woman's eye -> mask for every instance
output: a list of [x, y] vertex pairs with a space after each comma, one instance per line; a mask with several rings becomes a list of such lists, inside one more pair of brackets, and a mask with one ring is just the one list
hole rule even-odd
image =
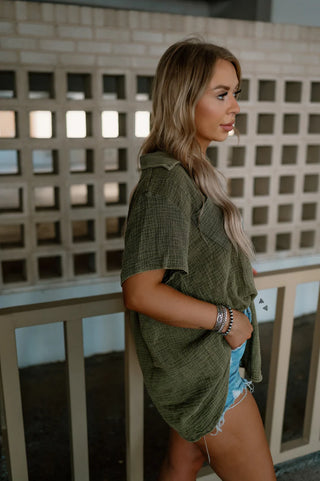
[[221, 94], [220, 94], [216, 97], [220, 100], [223, 100], [225, 96], [226, 97], [228, 94], [228, 92], [226, 92]]

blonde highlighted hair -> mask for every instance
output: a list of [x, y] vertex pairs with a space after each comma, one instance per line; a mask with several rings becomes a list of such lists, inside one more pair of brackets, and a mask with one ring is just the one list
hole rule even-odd
[[204, 195], [211, 198], [223, 210], [225, 231], [235, 248], [240, 249], [250, 258], [254, 256], [251, 242], [243, 230], [241, 217], [238, 209], [230, 199], [225, 187], [225, 177], [210, 162], [201, 149], [196, 137], [195, 114], [195, 107], [205, 90], [212, 77], [217, 59], [222, 59], [231, 62], [235, 69], [240, 85], [241, 77], [241, 70], [239, 62], [234, 55], [225, 48], [204, 42], [195, 37], [174, 44], [168, 48], [159, 61], [153, 84], [153, 102], [150, 134], [145, 140], [141, 148], [141, 154], [151, 153], [158, 150], [167, 152], [179, 160]]

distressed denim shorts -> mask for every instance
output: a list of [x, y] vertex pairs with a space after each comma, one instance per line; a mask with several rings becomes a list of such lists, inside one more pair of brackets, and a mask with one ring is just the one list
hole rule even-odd
[[[241, 346], [231, 351], [229, 383], [228, 394], [223, 413], [220, 418], [217, 424], [211, 433], [207, 434], [210, 436], [215, 436], [222, 432], [222, 427], [225, 420], [225, 413], [236, 406], [244, 400], [247, 394], [247, 388], [253, 393], [253, 383], [241, 377], [239, 372], [240, 362], [246, 349], [246, 340]], [[251, 309], [247, 307], [243, 312], [252, 323], [252, 316]], [[204, 440], [207, 452], [209, 464], [210, 464], [210, 457], [207, 446], [206, 440], [206, 436], [204, 436]]]
[[[246, 340], [242, 345], [235, 349], [231, 351], [229, 383], [228, 394], [224, 410], [222, 415], [216, 426], [210, 435], [216, 435], [222, 431], [222, 427], [224, 423], [224, 418], [225, 414], [229, 409], [234, 407], [242, 401], [245, 397], [247, 392], [247, 387], [252, 393], [253, 387], [252, 383], [241, 377], [239, 371], [240, 363], [244, 353], [246, 346]], [[247, 308], [243, 313], [247, 316], [251, 323], [252, 321], [252, 314], [250, 308]], [[240, 397], [243, 392], [244, 393], [240, 401], [236, 404], [236, 400]]]

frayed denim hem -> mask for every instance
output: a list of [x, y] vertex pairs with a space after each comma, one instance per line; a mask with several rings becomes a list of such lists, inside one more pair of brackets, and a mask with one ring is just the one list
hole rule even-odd
[[[254, 390], [254, 386], [252, 382], [245, 379], [243, 379], [244, 385], [242, 391], [238, 391], [238, 394], [233, 404], [227, 408], [225, 409], [213, 431], [203, 436], [204, 441], [206, 449], [208, 460], [209, 466], [211, 461], [211, 460], [208, 449], [206, 440], [206, 436], [216, 436], [220, 433], [222, 432], [222, 428], [225, 422], [225, 414], [230, 410], [234, 408], [240, 404], [246, 397], [248, 392], [248, 389], [252, 394]], [[244, 393], [243, 397], [241, 395]]]

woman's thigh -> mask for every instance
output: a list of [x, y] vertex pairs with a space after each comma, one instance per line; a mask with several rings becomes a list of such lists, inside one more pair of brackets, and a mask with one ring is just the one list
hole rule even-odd
[[203, 453], [209, 453], [210, 459], [210, 465], [223, 481], [275, 481], [276, 479], [269, 447], [266, 438], [263, 425], [258, 408], [253, 397], [250, 392], [247, 392], [246, 397], [237, 405], [225, 413], [225, 421], [221, 432], [214, 436], [209, 434], [199, 440], [196, 444], [201, 448]]
[[195, 443], [189, 442], [182, 438], [175, 430], [171, 428], [170, 433], [168, 449], [166, 457], [163, 463], [158, 481], [195, 481], [198, 472], [207, 458], [200, 448]]

